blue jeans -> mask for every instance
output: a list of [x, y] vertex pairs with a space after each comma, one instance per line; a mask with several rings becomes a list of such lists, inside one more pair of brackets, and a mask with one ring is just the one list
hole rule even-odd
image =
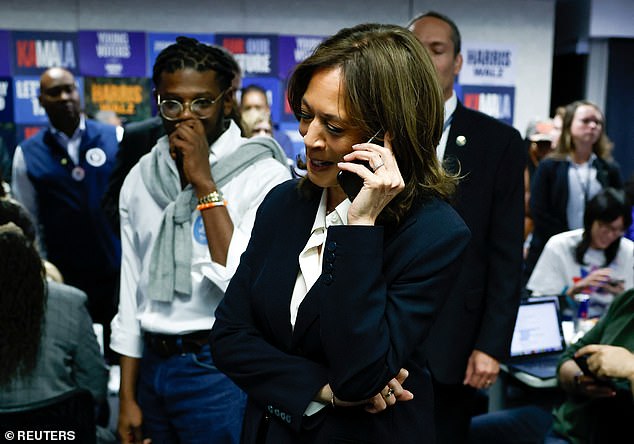
[[243, 415], [247, 396], [228, 378], [213, 365], [208, 343], [197, 353], [176, 354], [165, 359], [146, 347], [141, 361], [137, 386], [137, 400], [143, 414], [143, 426], [145, 437], [151, 438], [153, 444], [235, 444], [239, 443]]
[[469, 444], [487, 444], [491, 443], [502, 444], [539, 444], [544, 443], [544, 439], [552, 424], [552, 413], [536, 406], [523, 406], [479, 415], [472, 418], [470, 430]]

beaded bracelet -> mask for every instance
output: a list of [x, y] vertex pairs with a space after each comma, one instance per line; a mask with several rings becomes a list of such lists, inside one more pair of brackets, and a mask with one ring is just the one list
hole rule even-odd
[[227, 206], [227, 201], [225, 200], [221, 200], [223, 201], [213, 202], [203, 203], [199, 204], [196, 208], [198, 211], [202, 211], [211, 208], [222, 206]]

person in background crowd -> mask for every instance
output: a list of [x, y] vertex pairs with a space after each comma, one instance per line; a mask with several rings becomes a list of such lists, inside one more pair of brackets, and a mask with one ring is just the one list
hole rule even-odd
[[[219, 307], [210, 340], [217, 367], [231, 377], [249, 396], [243, 427], [242, 443], [301, 444], [336, 442], [407, 443], [434, 442], [431, 382], [421, 345], [451, 286], [469, 236], [466, 226], [446, 201], [455, 189], [455, 179], [442, 169], [433, 151], [442, 133], [442, 96], [431, 61], [408, 30], [392, 25], [365, 24], [342, 30], [319, 45], [313, 54], [297, 66], [289, 81], [288, 96], [306, 146], [308, 174], [299, 181], [288, 182], [273, 190], [262, 205], [249, 245]], [[359, 181], [359, 189], [352, 190], [336, 180], [340, 171]]]
[[[47, 114], [50, 126], [20, 144], [16, 149], [13, 161], [12, 194], [29, 212], [38, 230], [43, 256], [59, 268], [66, 283], [82, 290], [88, 295], [88, 310], [94, 322], [102, 324], [106, 333], [115, 312], [121, 251], [118, 238], [108, 223], [100, 202], [118, 150], [117, 128], [84, 117], [80, 109], [79, 93], [73, 74], [62, 68], [50, 68], [43, 73], [40, 79], [39, 101]], [[110, 360], [116, 359], [108, 354]]]
[[[30, 217], [26, 210], [20, 203], [12, 199], [0, 199], [0, 225], [11, 222], [16, 224], [31, 243], [37, 245], [36, 238], [36, 230]], [[46, 259], [42, 259], [47, 279], [63, 284], [63, 277], [57, 267]]]
[[605, 187], [587, 203], [584, 215], [584, 227], [552, 236], [547, 243], [526, 286], [534, 295], [563, 295], [571, 299], [578, 295], [590, 296], [588, 317], [598, 317], [603, 314], [615, 296], [634, 286], [634, 243], [623, 237], [624, 230], [632, 223], [631, 207], [623, 191]]
[[566, 111], [566, 107], [562, 106], [558, 106], [555, 111], [555, 114], [552, 119], [551, 140], [551, 146], [553, 150], [557, 147], [562, 130], [564, 117]]
[[466, 441], [477, 389], [486, 388], [494, 384], [499, 372], [499, 362], [508, 356], [520, 295], [524, 213], [523, 208], [523, 172], [526, 164], [524, 147], [521, 136], [515, 129], [481, 113], [468, 109], [457, 99], [453, 86], [462, 65], [460, 33], [455, 23], [447, 16], [430, 11], [411, 20], [409, 28], [431, 55], [444, 93], [445, 107], [443, 135], [437, 148], [437, 154], [447, 169], [462, 176], [454, 205], [473, 235], [466, 252], [463, 265], [455, 277], [457, 283], [437, 319], [426, 342], [426, 349], [434, 382], [436, 425], [439, 443], [458, 444]]
[[[260, 86], [255, 84], [251, 84], [242, 89], [240, 97], [240, 112], [243, 113], [253, 110], [263, 111], [271, 114], [270, 104], [265, 90]], [[273, 138], [277, 141], [284, 150], [288, 158], [294, 160], [294, 150], [292, 142], [288, 136], [283, 132], [277, 129], [273, 124]]]
[[[85, 307], [86, 297], [85, 293], [75, 288], [45, 280], [41, 259], [31, 239], [14, 223], [0, 225], [0, 301], [2, 308], [0, 312], [0, 407], [5, 408], [35, 404], [79, 388], [88, 389], [92, 395], [96, 405], [105, 401], [107, 378], [108, 373], [92, 327], [92, 322]], [[114, 435], [103, 428], [97, 428], [97, 443], [115, 443]], [[0, 220], [13, 217], [5, 211], [9, 207], [0, 207]]]
[[[113, 229], [119, 235], [120, 226], [119, 219], [119, 194], [126, 176], [139, 159], [153, 148], [157, 140], [165, 134], [161, 119], [159, 115], [137, 122], [128, 123], [125, 127], [124, 132], [115, 161], [102, 201], [102, 206]], [[232, 54], [224, 47], [213, 45], [225, 54], [234, 74], [231, 91], [227, 93], [232, 97], [233, 103], [230, 117], [239, 127], [241, 124], [239, 106], [236, 99], [236, 91], [240, 90], [242, 80], [240, 67]]]
[[596, 105], [588, 101], [576, 101], [567, 106], [563, 121], [562, 133], [554, 152], [540, 162], [531, 182], [530, 208], [534, 223], [534, 230], [525, 264], [524, 272], [525, 280], [529, 277], [548, 239], [555, 234], [583, 227], [583, 216], [586, 203], [602, 189], [607, 187], [622, 188], [622, 182], [618, 166], [611, 159], [612, 145], [604, 131], [604, 116]]
[[121, 118], [117, 114], [115, 111], [107, 110], [100, 110], [95, 113], [94, 119], [100, 122], [111, 125], [115, 126], [117, 130], [117, 138], [121, 141], [124, 133], [123, 122]]
[[531, 179], [540, 161], [552, 151], [552, 143], [553, 123], [549, 118], [548, 120], [532, 121], [528, 128], [526, 135], [526, 141], [528, 148], [527, 164], [524, 173], [524, 194], [525, 198], [524, 202], [525, 212], [524, 235], [525, 245], [525, 253], [526, 255], [529, 238], [533, 229], [533, 222], [530, 213], [529, 203], [530, 199], [530, 185]]
[[245, 137], [264, 136], [273, 137], [273, 129], [269, 113], [255, 109], [251, 109], [242, 113], [242, 122], [243, 132]]
[[214, 366], [207, 341], [214, 319], [214, 312], [247, 244], [258, 206], [272, 187], [290, 178], [283, 152], [274, 141], [262, 138], [255, 142], [241, 138], [239, 128], [231, 118], [234, 102], [232, 94], [233, 60], [225, 51], [185, 37], [178, 37], [177, 42], [164, 49], [157, 57], [153, 71], [156, 98], [166, 135], [130, 171], [121, 189], [120, 210], [122, 248], [121, 293], [119, 310], [112, 323], [112, 349], [120, 354], [121, 377], [118, 430], [123, 443], [142, 442], [145, 437], [156, 443], [238, 443], [245, 395]]

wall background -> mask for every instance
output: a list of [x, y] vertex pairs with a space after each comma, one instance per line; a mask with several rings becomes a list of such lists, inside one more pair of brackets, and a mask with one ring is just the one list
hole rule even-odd
[[514, 125], [523, 135], [530, 119], [548, 116], [551, 91], [551, 74], [554, 38], [554, 0], [458, 0], [450, 2], [443, 0], [424, 1], [408, 0], [321, 0], [310, 2], [302, 0], [234, 0], [224, 1], [202, 0], [139, 0], [132, 2], [125, 0], [47, 0], [0, 0], [0, 29], [66, 31], [89, 30], [117, 30], [161, 32], [228, 33], [246, 32], [288, 34], [329, 35], [344, 27], [364, 22], [378, 22], [406, 24], [413, 14], [431, 9], [447, 14], [455, 20], [462, 33], [463, 41], [494, 42], [513, 46], [517, 53], [514, 114]]

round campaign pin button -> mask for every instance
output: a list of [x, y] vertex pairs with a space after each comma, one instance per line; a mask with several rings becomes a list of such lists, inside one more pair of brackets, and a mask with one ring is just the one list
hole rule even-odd
[[103, 149], [98, 147], [94, 147], [86, 151], [85, 157], [88, 164], [94, 167], [99, 167], [105, 164], [107, 156]]
[[77, 166], [72, 169], [71, 174], [72, 178], [76, 181], [82, 181], [85, 177], [85, 171], [81, 166]]

